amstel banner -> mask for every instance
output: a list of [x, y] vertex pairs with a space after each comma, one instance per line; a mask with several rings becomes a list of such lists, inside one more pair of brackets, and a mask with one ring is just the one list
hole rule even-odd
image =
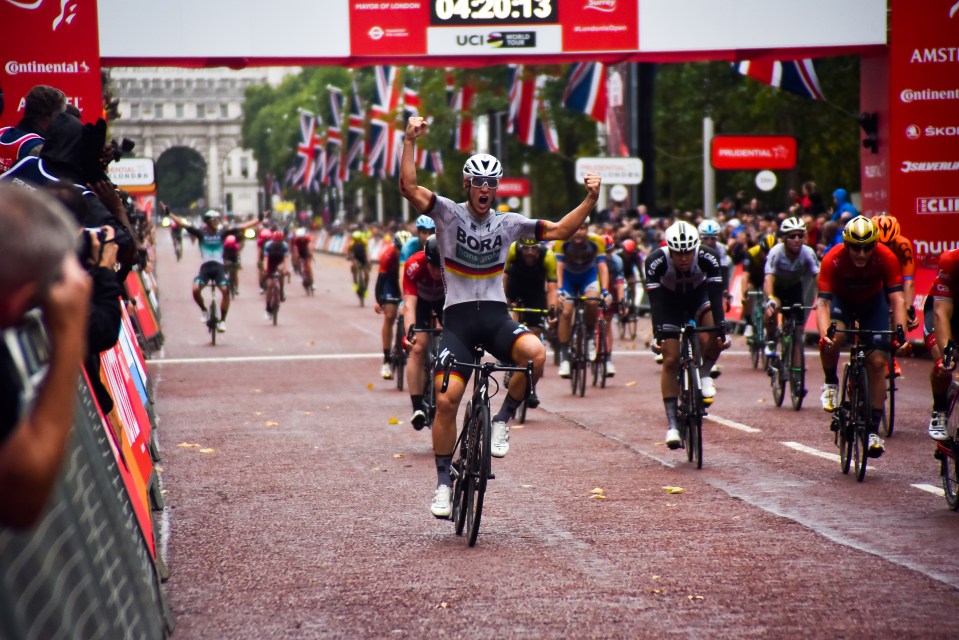
[[100, 70], [99, 37], [96, 0], [71, 0], [65, 3], [58, 0], [1, 0], [0, 5], [0, 23], [3, 27], [3, 37], [0, 41], [0, 84], [3, 88], [5, 107], [0, 119], [0, 126], [15, 125], [23, 116], [24, 98], [31, 88], [38, 84], [50, 85], [64, 92], [67, 102], [80, 109], [83, 121], [93, 122], [103, 113]]
[[891, 0], [891, 33], [889, 58], [889, 172], [890, 212], [898, 218], [903, 234], [913, 240], [919, 266], [934, 267], [941, 252], [959, 247], [959, 2], [955, 0], [928, 0], [918, 3], [907, 0]]

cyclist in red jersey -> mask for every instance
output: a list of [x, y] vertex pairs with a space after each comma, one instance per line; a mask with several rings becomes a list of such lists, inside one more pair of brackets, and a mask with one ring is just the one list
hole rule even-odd
[[385, 243], [378, 257], [379, 268], [375, 288], [375, 295], [374, 312], [384, 316], [381, 334], [384, 358], [381, 370], [382, 377], [388, 380], [393, 378], [390, 355], [393, 342], [393, 334], [400, 297], [399, 277], [400, 251], [404, 243], [412, 237], [408, 231], [398, 231], [394, 236], [392, 242]]
[[265, 292], [264, 265], [264, 258], [263, 249], [265, 244], [272, 240], [273, 231], [268, 228], [265, 228], [261, 230], [257, 240], [257, 262], [258, 280], [260, 284], [261, 293]]
[[944, 253], [940, 256], [937, 275], [924, 303], [924, 331], [927, 345], [934, 360], [934, 364], [930, 373], [930, 382], [933, 398], [933, 407], [927, 433], [935, 440], [943, 441], [948, 439], [947, 425], [948, 391], [952, 378], [952, 372], [943, 367], [943, 355], [947, 353], [954, 359], [959, 355], [955, 350], [955, 341], [959, 331], [959, 318], [954, 313], [954, 302], [959, 291], [959, 248]]
[[[425, 243], [424, 250], [412, 254], [405, 263], [403, 283], [403, 295], [406, 318], [409, 325], [419, 329], [433, 328], [433, 316], [441, 320], [445, 301], [445, 291], [440, 264], [440, 256], [436, 236], [430, 236]], [[413, 411], [411, 422], [416, 430], [420, 430], [426, 425], [427, 416], [422, 403], [426, 383], [425, 358], [429, 340], [414, 338], [407, 368], [407, 379]]]
[[915, 266], [913, 245], [912, 241], [900, 234], [900, 225], [895, 217], [884, 213], [871, 219], [879, 231], [879, 241], [893, 251], [899, 262], [902, 271], [904, 298], [908, 322], [907, 329], [911, 331], [918, 327], [919, 323], [914, 305], [915, 295], [915, 286], [914, 282]]
[[[288, 262], [289, 252], [289, 246], [282, 231], [273, 232], [271, 240], [267, 242], [263, 245], [264, 266], [264, 279], [274, 273], [279, 273], [279, 280], [281, 301], [285, 301], [285, 288], [284, 284], [289, 272]], [[267, 308], [267, 316], [270, 315], [271, 310]]]
[[[906, 321], [901, 269], [894, 253], [879, 242], [879, 232], [871, 220], [858, 215], [847, 223], [842, 234], [843, 242], [830, 249], [823, 258], [818, 280], [817, 325], [820, 337], [820, 353], [825, 379], [821, 401], [824, 411], [833, 412], [837, 407], [838, 381], [837, 369], [840, 352], [841, 333], [830, 339], [826, 334], [832, 320], [841, 328], [849, 327], [854, 316], [859, 319], [859, 328], [869, 330], [888, 330], [890, 309], [894, 325], [904, 326]], [[886, 354], [890, 346], [885, 338], [863, 336], [862, 340], [866, 345], [872, 411], [868, 452], [871, 457], [879, 457], [884, 451], [883, 442], [877, 434], [884, 407]], [[900, 352], [908, 350], [909, 343], [898, 346]]]
[[294, 235], [292, 251], [299, 262], [305, 288], [306, 287], [312, 291], [313, 287], [313, 276], [312, 263], [313, 259], [312, 250], [312, 235], [307, 232], [306, 228], [301, 227], [297, 229]]

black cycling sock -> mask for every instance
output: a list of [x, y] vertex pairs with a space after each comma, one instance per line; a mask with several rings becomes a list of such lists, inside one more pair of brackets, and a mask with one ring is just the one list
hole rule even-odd
[[452, 480], [450, 474], [450, 466], [452, 462], [453, 456], [449, 455], [441, 456], [437, 455], [435, 458], [435, 462], [437, 473], [438, 485], [452, 486]]
[[670, 429], [677, 428], [678, 422], [677, 415], [678, 401], [676, 397], [672, 397], [663, 399], [668, 425]]
[[516, 410], [523, 401], [515, 399], [507, 393], [503, 403], [500, 409], [493, 419], [494, 422], [507, 422], [514, 417]]
[[933, 411], [940, 411], [944, 412], [948, 410], [948, 394], [933, 394]]
[[703, 364], [700, 370], [700, 376], [708, 376], [713, 367], [716, 363], [717, 359], [703, 357]]
[[824, 383], [829, 384], [838, 385], [839, 381], [837, 373], [837, 369], [834, 368], [830, 370], [824, 370]]
[[227, 310], [221, 308], [221, 321], [225, 321], [227, 314]]
[[422, 406], [423, 397], [422, 393], [417, 395], [410, 395], [411, 402], [414, 412], [419, 410], [423, 410], [423, 404]]
[[389, 363], [390, 361], [390, 354], [391, 350], [389, 349], [385, 349], [383, 350], [384, 356], [384, 363]]
[[560, 356], [562, 360], [569, 360], [569, 342], [565, 343], [560, 343], [559, 347], [560, 351]]

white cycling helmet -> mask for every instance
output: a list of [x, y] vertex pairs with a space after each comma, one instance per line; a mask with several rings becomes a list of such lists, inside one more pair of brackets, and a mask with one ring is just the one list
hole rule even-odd
[[783, 221], [780, 227], [780, 233], [784, 235], [793, 232], [806, 232], [806, 227], [804, 222], [799, 217], [789, 217]]
[[720, 225], [714, 220], [710, 219], [706, 219], [701, 222], [698, 227], [698, 232], [701, 237], [718, 237], [721, 231]]
[[214, 219], [221, 219], [221, 213], [213, 209], [209, 209], [203, 214], [203, 218], [207, 220]]
[[500, 178], [503, 174], [503, 169], [501, 164], [497, 158], [489, 154], [482, 153], [471, 156], [465, 163], [463, 169], [463, 176], [465, 180], [474, 177]]
[[699, 243], [699, 234], [693, 225], [684, 221], [678, 221], [666, 229], [665, 233], [665, 237], [668, 248], [673, 251], [683, 253], [695, 250]]

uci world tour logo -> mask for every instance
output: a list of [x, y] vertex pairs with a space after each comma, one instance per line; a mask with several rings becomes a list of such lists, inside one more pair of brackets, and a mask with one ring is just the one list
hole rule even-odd
[[[55, 32], [62, 23], [71, 24], [75, 18], [78, 4], [77, 0], [60, 0], [60, 14], [53, 20], [52, 29]], [[9, 4], [20, 9], [31, 11], [40, 8], [45, 0], [35, 0], [31, 2], [20, 0], [5, 0]]]

